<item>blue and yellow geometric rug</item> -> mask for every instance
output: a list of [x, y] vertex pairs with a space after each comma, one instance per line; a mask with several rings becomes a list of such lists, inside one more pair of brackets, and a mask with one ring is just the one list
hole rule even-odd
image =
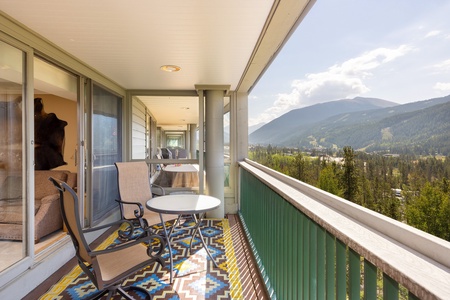
[[[163, 299], [190, 299], [194, 300], [207, 299], [242, 299], [242, 289], [228, 221], [227, 219], [205, 219], [202, 223], [201, 230], [209, 250], [219, 268], [214, 266], [198, 238], [194, 238], [192, 245], [192, 252], [189, 256], [189, 244], [191, 240], [187, 231], [179, 231], [175, 239], [180, 241], [172, 245], [174, 264], [174, 273], [172, 286], [169, 282], [169, 272], [170, 268], [168, 250], [165, 251], [164, 256], [166, 263], [164, 267], [155, 263], [140, 271], [126, 280], [123, 285], [130, 285], [139, 286], [149, 290], [154, 300]], [[45, 294], [39, 298], [43, 300], [52, 299], [85, 299], [98, 291], [78, 265], [66, 275]], [[97, 248], [105, 248], [115, 242], [118, 236], [116, 231]], [[135, 293], [137, 299], [145, 299], [143, 294]], [[161, 229], [160, 225], [156, 225], [155, 229]], [[119, 295], [113, 299], [121, 299]]]

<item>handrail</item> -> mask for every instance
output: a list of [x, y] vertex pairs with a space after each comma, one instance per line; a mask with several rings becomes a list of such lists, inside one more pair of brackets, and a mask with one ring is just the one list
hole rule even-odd
[[[245, 162], [284, 183], [298, 190], [312, 198], [362, 223], [392, 238], [432, 259], [450, 269], [450, 243], [442, 239], [383, 215], [339, 197], [312, 186], [276, 171], [266, 167], [246, 158]], [[297, 202], [289, 197], [284, 198], [296, 206]], [[280, 194], [283, 195], [284, 190], [279, 190]], [[244, 167], [246, 165], [240, 164]]]
[[148, 164], [199, 164], [199, 160], [197, 159], [145, 159], [145, 162]]
[[[450, 271], [448, 260], [450, 256], [450, 243], [372, 211], [277, 172], [249, 160], [239, 163], [241, 176], [241, 191], [246, 189], [246, 183], [242, 182], [242, 172], [247, 172], [256, 178], [264, 185], [294, 207], [302, 214], [319, 226], [320, 231], [324, 230], [333, 236], [349, 248], [349, 261], [353, 260], [353, 266], [359, 265], [360, 258], [364, 258], [368, 271], [373, 266], [387, 275], [385, 286], [389, 287], [390, 277], [395, 282], [402, 285], [417, 297], [431, 299], [442, 299], [450, 297]], [[257, 200], [252, 207], [252, 212], [241, 212], [244, 223], [255, 218], [253, 216], [259, 208]], [[245, 207], [246, 196], [241, 193], [240, 206]], [[280, 216], [269, 210], [270, 218], [279, 218]], [[284, 213], [297, 215], [290, 208]], [[355, 283], [355, 288], [359, 289], [359, 275]], [[341, 246], [338, 242], [335, 247], [337, 253]], [[286, 226], [275, 223], [273, 227]], [[270, 201], [279, 201], [276, 196]], [[249, 229], [250, 239], [253, 232]], [[259, 245], [254, 245], [257, 252]], [[283, 252], [290, 253], [296, 249]], [[297, 217], [292, 217], [295, 223]], [[285, 220], [279, 222], [285, 225]], [[312, 229], [317, 226], [311, 225]], [[265, 233], [260, 233], [254, 233], [260, 235]], [[356, 273], [360, 272], [358, 267]]]

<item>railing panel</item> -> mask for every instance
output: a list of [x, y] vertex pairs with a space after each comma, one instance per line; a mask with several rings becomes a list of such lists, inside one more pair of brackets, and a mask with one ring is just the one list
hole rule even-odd
[[[421, 258], [414, 252], [408, 252], [407, 247], [398, 247], [399, 243], [392, 242], [383, 235], [377, 235], [376, 230], [361, 225], [342, 213], [338, 213], [334, 210], [311, 198], [312, 194], [322, 196], [316, 189], [309, 195], [303, 194], [291, 186], [273, 184], [278, 178], [268, 176], [250, 168], [251, 172], [244, 168], [240, 168], [240, 207], [239, 214], [267, 289], [272, 299], [382, 299], [398, 299], [399, 297], [411, 299], [437, 299], [446, 297], [436, 296], [429, 291], [428, 277], [421, 274], [405, 273], [392, 269], [392, 256], [401, 261], [404, 255], [409, 257], [400, 267], [406, 270], [410, 267], [410, 257]], [[442, 267], [435, 263], [427, 264], [428, 258], [420, 262], [433, 270], [433, 281], [442, 282], [449, 278], [448, 268]], [[316, 213], [332, 216], [335, 227], [327, 226], [327, 220], [318, 218], [311, 210], [311, 206]], [[408, 281], [409, 276], [420, 276], [426, 286], [418, 286], [417, 281]], [[445, 286], [440, 286], [433, 292], [450, 297]], [[390, 254], [384, 257], [376, 256], [381, 246], [392, 248], [387, 251], [384, 247], [382, 252]], [[448, 244], [432, 241], [437, 248], [448, 249]], [[355, 242], [355, 240], [366, 241], [367, 245]], [[399, 275], [395, 281], [390, 274]], [[393, 230], [405, 230], [397, 228], [393, 224]], [[425, 237], [420, 234], [419, 241]], [[403, 256], [397, 256], [400, 250]], [[409, 291], [403, 288], [409, 285]], [[362, 212], [369, 217], [366, 210]], [[356, 210], [353, 206], [349, 210]], [[390, 261], [387, 265], [384, 260]], [[347, 204], [336, 204], [343, 206]], [[418, 293], [419, 297], [413, 294]]]
[[309, 274], [310, 282], [310, 299], [317, 299], [317, 243], [317, 227], [318, 227], [316, 223], [310, 222], [310, 239], [309, 246], [310, 276]]
[[383, 298], [387, 300], [398, 300], [399, 298], [399, 287], [397, 282], [392, 279], [392, 278], [385, 274], [383, 274]]
[[325, 268], [326, 276], [326, 300], [334, 300], [335, 298], [336, 283], [335, 278], [336, 250], [335, 237], [327, 231], [326, 236], [326, 270]]
[[346, 271], [347, 267], [346, 254], [346, 246], [341, 240], [336, 240], [336, 295], [336, 299], [341, 300], [345, 300], [347, 292], [347, 280], [346, 276], [347, 272]]
[[310, 264], [309, 241], [309, 237], [310, 229], [309, 227], [310, 223], [307, 218], [306, 216], [302, 216], [303, 226], [302, 224], [303, 231], [302, 238], [304, 242], [303, 243], [303, 254], [304, 252], [303, 259], [303, 299], [309, 299], [310, 297], [310, 288], [309, 284], [310, 276]]
[[349, 299], [352, 300], [360, 299], [360, 285], [361, 275], [360, 260], [360, 256], [356, 252], [351, 249], [350, 248], [348, 252], [349, 258]]
[[326, 267], [326, 231], [323, 227], [318, 227], [317, 238], [317, 299], [325, 299], [326, 291], [326, 271], [325, 273]]
[[364, 299], [367, 300], [376, 300], [377, 298], [377, 268], [367, 260], [364, 260]]
[[294, 244], [298, 245], [293, 249], [294, 254], [293, 254], [296, 258], [297, 262], [297, 266], [296, 270], [300, 270], [297, 272], [297, 280], [296, 285], [297, 283], [296, 291], [297, 299], [303, 299], [303, 276], [304, 276], [303, 272], [304, 258], [303, 245], [304, 241], [303, 238], [298, 238], [303, 235], [303, 218], [297, 217], [295, 221], [297, 230], [297, 235], [295, 235]]

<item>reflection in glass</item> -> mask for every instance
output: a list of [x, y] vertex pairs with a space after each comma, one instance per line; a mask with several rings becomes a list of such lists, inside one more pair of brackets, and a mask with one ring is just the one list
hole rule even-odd
[[229, 188], [230, 184], [230, 112], [228, 112], [224, 114], [224, 186]]
[[122, 111], [121, 113], [122, 98], [96, 85], [93, 86], [93, 105], [92, 128], [93, 158], [93, 171], [92, 178], [93, 196], [92, 194], [93, 220], [94, 224], [98, 222], [112, 210], [117, 208], [117, 202], [114, 200], [119, 198], [117, 183], [117, 172], [114, 163], [122, 160], [121, 145], [122, 145], [121, 136], [121, 119]]
[[48, 180], [49, 176], [64, 181], [77, 191], [77, 131], [78, 127], [77, 112], [78, 77], [71, 73], [41, 58], [35, 56], [33, 60], [34, 66], [34, 104], [34, 119], [34, 147], [35, 221], [34, 231], [35, 235], [35, 253], [45, 250], [66, 236], [63, 227], [59, 204], [59, 198], [51, 197], [54, 193], [54, 188]]
[[26, 200], [23, 191], [23, 180], [22, 176], [24, 167], [23, 160], [24, 140], [22, 136], [23, 105], [22, 101], [23, 71], [23, 52], [5, 43], [0, 42], [0, 272], [26, 256], [25, 255], [25, 243], [22, 242], [24, 236], [27, 220], [23, 219]]

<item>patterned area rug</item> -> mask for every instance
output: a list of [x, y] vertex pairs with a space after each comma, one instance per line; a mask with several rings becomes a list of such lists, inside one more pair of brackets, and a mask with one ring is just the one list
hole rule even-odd
[[[174, 239], [180, 241], [172, 245], [174, 264], [174, 277], [173, 284], [169, 285], [169, 273], [170, 267], [168, 250], [166, 249], [164, 258], [166, 262], [165, 268], [155, 263], [142, 270], [126, 280], [123, 284], [143, 287], [151, 292], [153, 299], [191, 299], [195, 300], [206, 299], [243, 299], [238, 270], [232, 242], [228, 220], [224, 219], [217, 220], [207, 219], [202, 222], [201, 230], [209, 249], [219, 268], [216, 268], [203, 247], [199, 238], [194, 238], [192, 245], [192, 253], [189, 255], [189, 245], [191, 240], [188, 230], [179, 231]], [[97, 292], [95, 287], [83, 272], [77, 265], [73, 270], [66, 275], [45, 294], [39, 299], [85, 299]], [[97, 248], [104, 248], [117, 241], [118, 236], [116, 231]], [[133, 295], [138, 299], [145, 299], [143, 294], [137, 292]], [[160, 224], [153, 227], [160, 231], [162, 226]], [[113, 299], [120, 299], [119, 294]]]

